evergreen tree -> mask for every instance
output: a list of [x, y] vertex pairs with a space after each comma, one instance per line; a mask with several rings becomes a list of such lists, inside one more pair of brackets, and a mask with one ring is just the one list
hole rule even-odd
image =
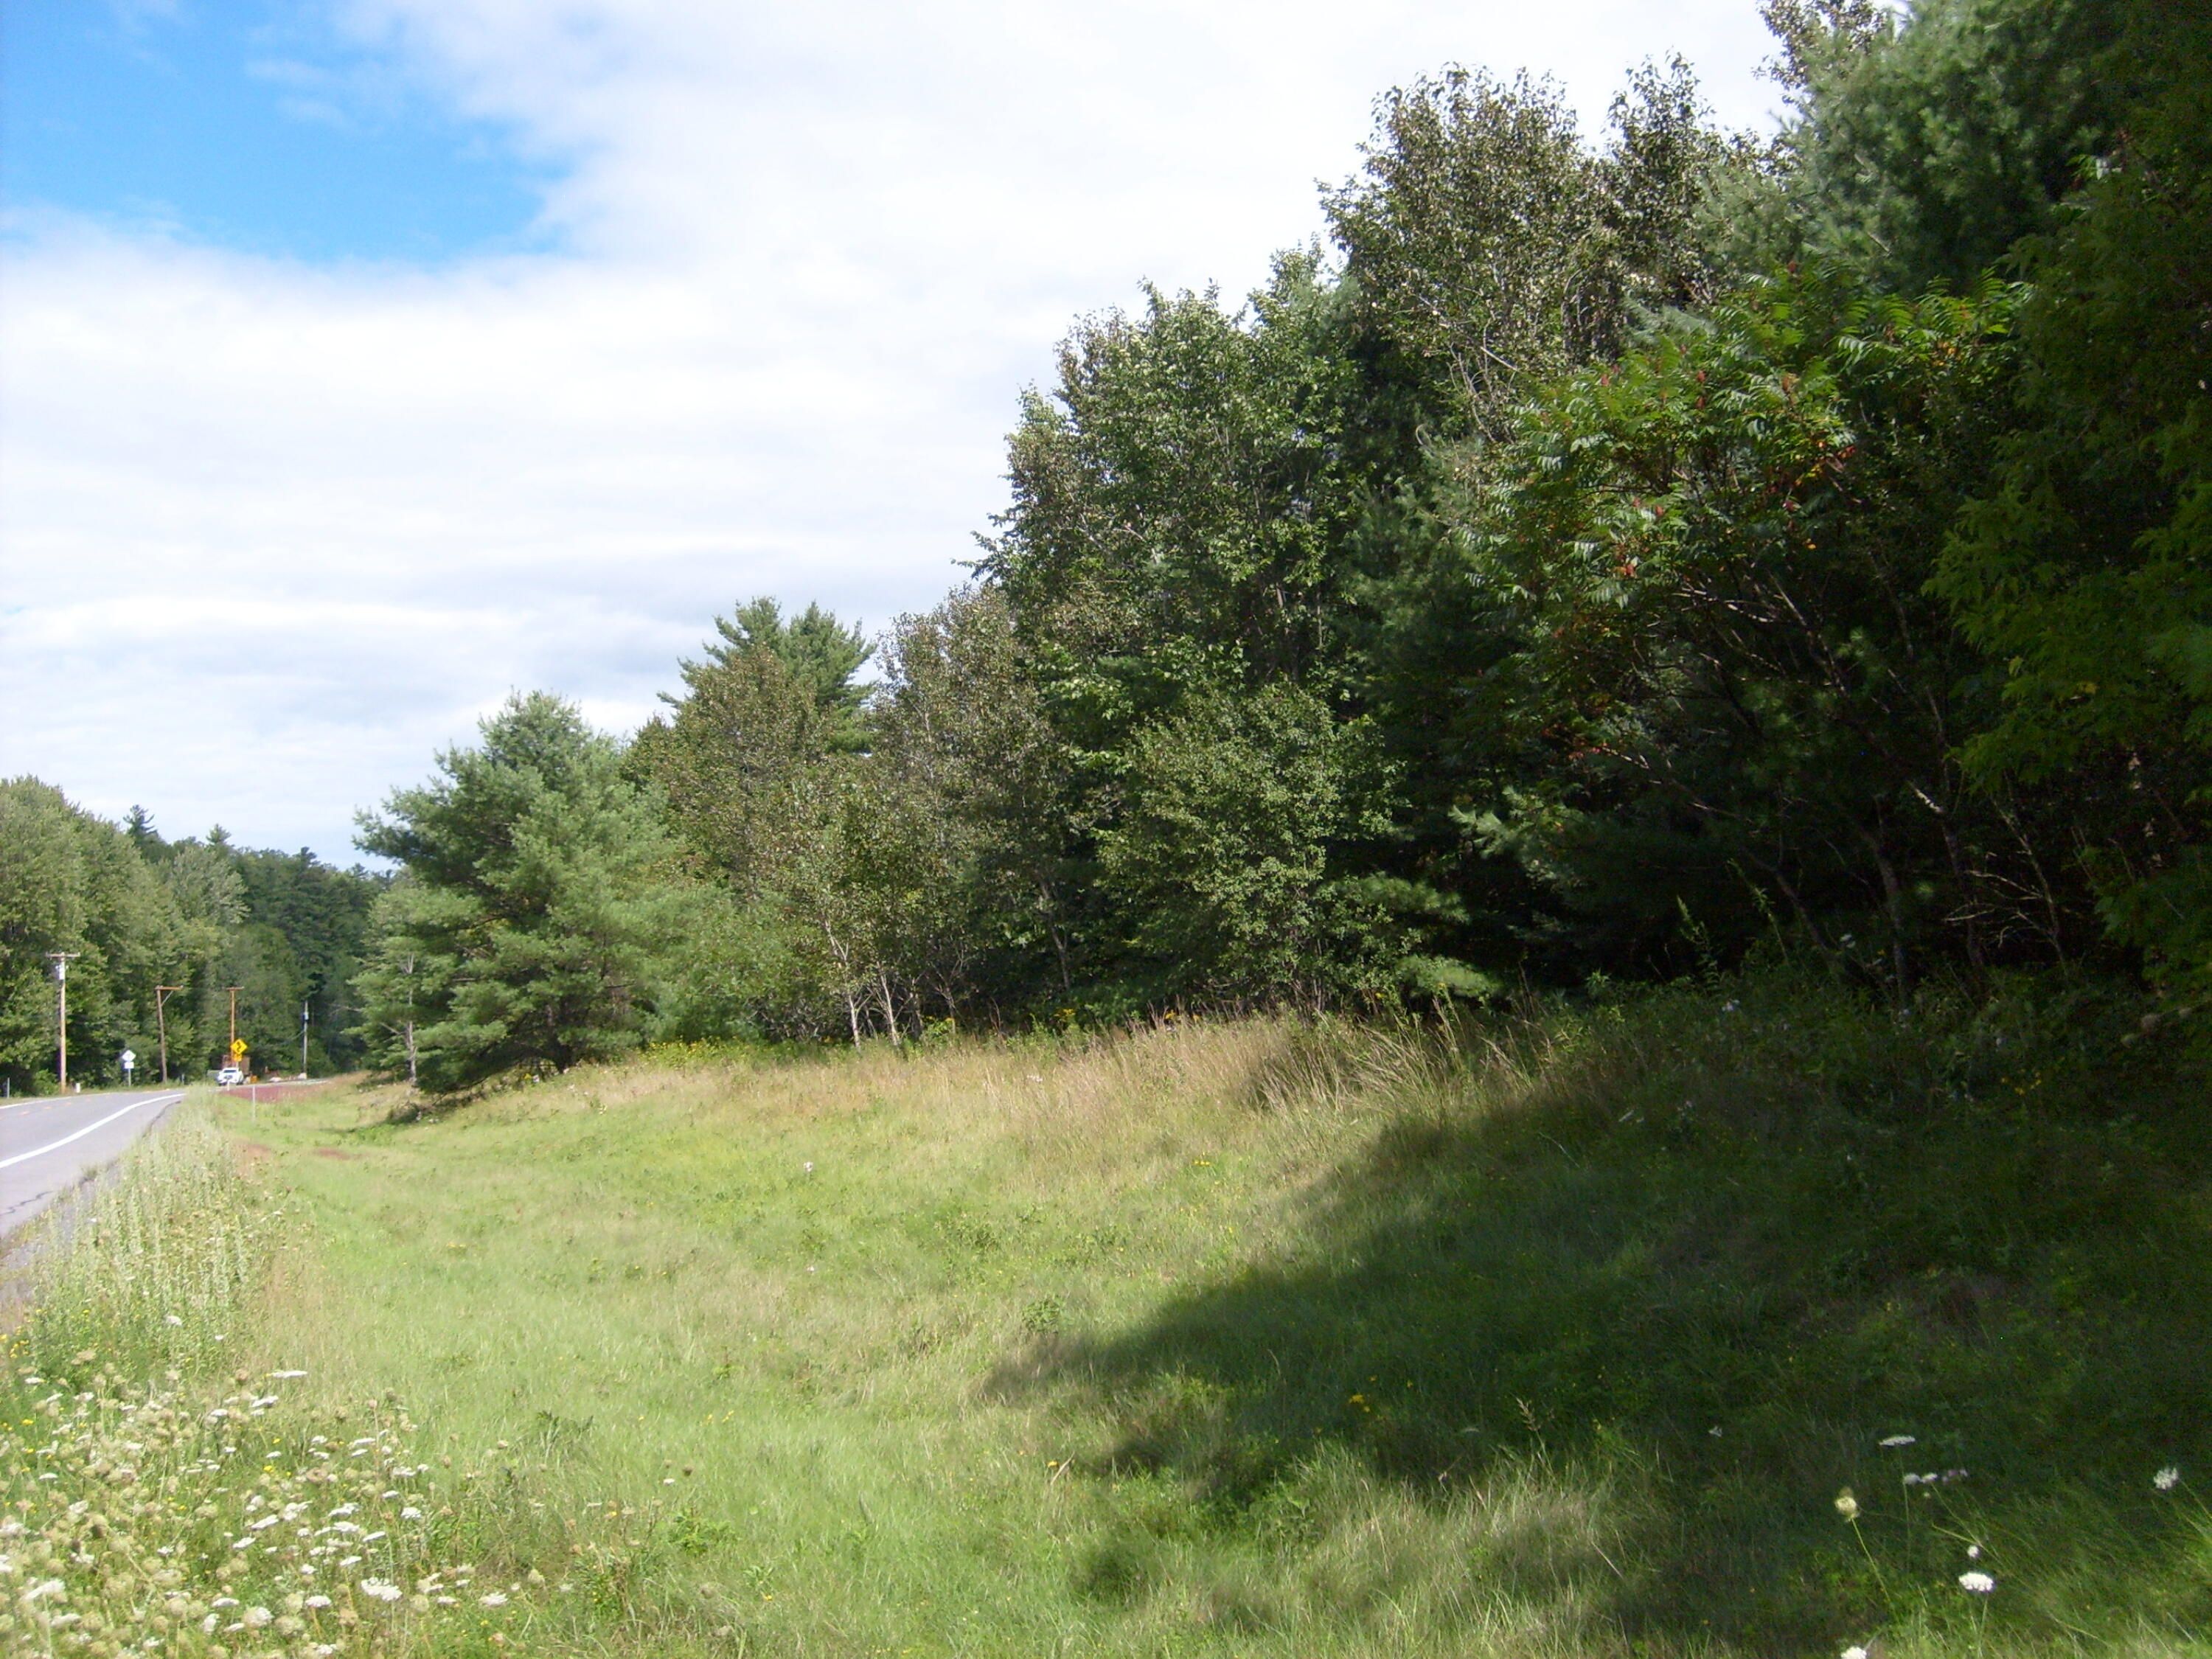
[[719, 639], [707, 643], [704, 663], [685, 662], [680, 666], [687, 686], [695, 686], [701, 677], [758, 653], [773, 657], [793, 684], [810, 694], [825, 726], [824, 741], [832, 748], [845, 752], [866, 748], [863, 711], [867, 690], [855, 678], [874, 652], [857, 631], [811, 603], [802, 613], [786, 620], [775, 599], [758, 596], [714, 623]]
[[419, 1079], [425, 1089], [449, 1093], [514, 1073], [559, 1069], [635, 1048], [648, 1033], [655, 1001], [659, 951], [677, 919], [671, 856], [658, 801], [623, 775], [620, 747], [587, 727], [572, 706], [541, 693], [515, 697], [481, 726], [481, 746], [441, 753], [438, 781], [392, 795], [382, 815], [362, 815], [358, 840], [363, 850], [399, 862], [408, 878], [379, 908], [369, 966], [358, 979], [365, 1034], [386, 1066], [396, 1066], [395, 1032], [410, 1032]]
[[1765, 197], [1733, 194], [1723, 238], [1745, 275], [1796, 260], [1839, 262], [1878, 287], [1910, 293], [1938, 280], [1961, 288], [2005, 260], [2021, 238], [2049, 231], [2087, 161], [2107, 149], [2119, 125], [2123, 88], [2112, 78], [2106, 51], [2121, 28], [2124, 0], [1924, 0], [1900, 28], [1893, 16], [1849, 0], [1789, 0], [1765, 8], [1784, 46], [1780, 76], [1797, 114], [1771, 157]]

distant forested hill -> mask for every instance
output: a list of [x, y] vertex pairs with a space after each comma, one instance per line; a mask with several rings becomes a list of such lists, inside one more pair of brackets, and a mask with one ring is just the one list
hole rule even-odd
[[136, 1050], [140, 1080], [158, 1079], [163, 1024], [172, 1077], [194, 1078], [218, 1063], [229, 1036], [229, 987], [238, 987], [238, 1026], [256, 1067], [297, 1070], [304, 1007], [309, 1069], [325, 1072], [361, 1063], [352, 981], [359, 969], [372, 903], [386, 879], [359, 869], [337, 870], [309, 854], [237, 848], [219, 828], [205, 837], [166, 842], [137, 808], [120, 826], [75, 806], [53, 786], [25, 777], [0, 783], [0, 1074], [16, 1094], [53, 1087], [57, 1069], [56, 996], [50, 952], [69, 952], [69, 1066], [72, 1082], [118, 1081], [120, 1052]]

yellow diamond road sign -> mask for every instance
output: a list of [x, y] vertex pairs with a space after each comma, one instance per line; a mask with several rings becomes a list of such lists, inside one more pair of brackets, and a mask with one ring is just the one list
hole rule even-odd
[[234, 1039], [229, 1046], [229, 1052], [234, 1060], [242, 1059], [248, 1051], [248, 1046], [243, 1039]]

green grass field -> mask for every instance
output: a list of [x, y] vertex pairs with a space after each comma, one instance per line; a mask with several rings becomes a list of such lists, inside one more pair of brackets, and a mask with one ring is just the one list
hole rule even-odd
[[[468, 1620], [319, 1630], [337, 1650], [1046, 1655], [1437, 1655], [2197, 1654], [2212, 1644], [2212, 1139], [2201, 1074], [2153, 1043], [2122, 1044], [2094, 998], [1894, 1018], [1817, 990], [1730, 983], [1438, 1035], [1254, 1021], [1091, 1039], [784, 1060], [700, 1054], [572, 1074], [420, 1121], [390, 1122], [399, 1092], [336, 1086], [277, 1108], [214, 1107], [278, 1237], [258, 1300], [143, 1350], [148, 1314], [64, 1315], [89, 1293], [57, 1290], [17, 1346], [46, 1382], [106, 1341], [106, 1370], [301, 1371], [295, 1408], [315, 1420], [393, 1395], [412, 1425], [437, 1544], [514, 1601]], [[258, 1651], [255, 1630], [206, 1637], [179, 1614], [171, 1650]]]

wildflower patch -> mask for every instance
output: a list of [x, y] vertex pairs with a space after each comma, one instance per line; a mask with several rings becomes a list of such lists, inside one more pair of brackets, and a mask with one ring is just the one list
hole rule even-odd
[[501, 1493], [473, 1470], [434, 1484], [430, 1460], [413, 1449], [417, 1427], [398, 1401], [378, 1400], [319, 1419], [246, 1382], [215, 1398], [181, 1392], [173, 1374], [153, 1389], [128, 1385], [94, 1358], [90, 1371], [64, 1377], [23, 1372], [13, 1380], [9, 1425], [0, 1444], [0, 1649], [110, 1655], [129, 1649], [225, 1659], [247, 1654], [315, 1659], [359, 1652], [443, 1652], [497, 1633], [499, 1648], [519, 1652], [539, 1605], [581, 1588], [590, 1600], [592, 1550], [575, 1523], [540, 1523], [537, 1551], [558, 1571], [577, 1563], [587, 1571], [558, 1579], [514, 1558], [480, 1565], [466, 1559], [489, 1531], [515, 1537]]
[[[125, 1651], [227, 1659], [337, 1659], [337, 1655], [532, 1651], [534, 1632], [567, 1597], [581, 1611], [605, 1604], [611, 1570], [628, 1581], [656, 1543], [657, 1514], [621, 1508], [570, 1522], [532, 1498], [498, 1447], [453, 1469], [415, 1446], [419, 1427], [394, 1395], [320, 1407], [293, 1397], [309, 1373], [294, 1366], [210, 1380], [273, 1258], [284, 1212], [271, 1195], [236, 1177], [213, 1127], [191, 1120], [137, 1153], [119, 1175], [80, 1200], [52, 1235], [28, 1320], [9, 1340], [0, 1405], [0, 1651], [112, 1658]], [[601, 1547], [596, 1530], [621, 1532], [620, 1547]]]

